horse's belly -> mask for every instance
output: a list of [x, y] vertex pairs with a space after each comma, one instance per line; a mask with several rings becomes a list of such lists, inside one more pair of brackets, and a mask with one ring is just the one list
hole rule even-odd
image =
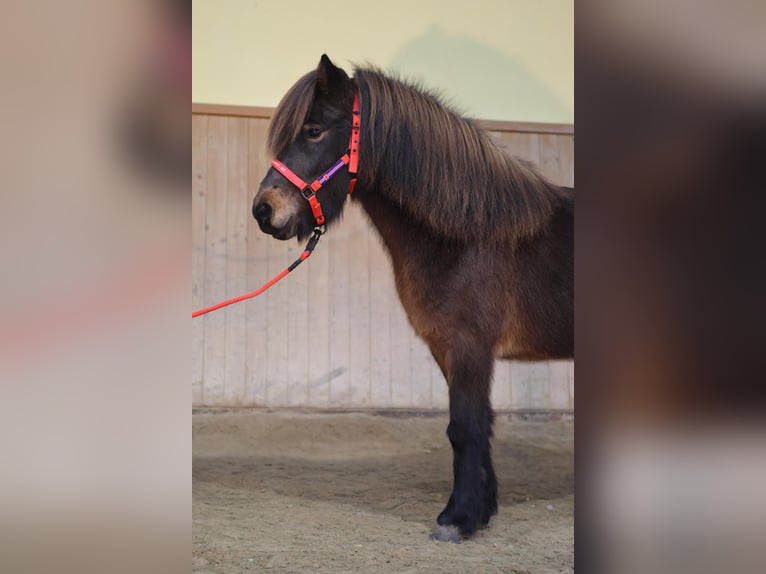
[[497, 341], [493, 348], [493, 354], [495, 358], [502, 359], [533, 360], [543, 358], [542, 356], [523, 340], [520, 333], [515, 332], [515, 329], [510, 329], [503, 333], [502, 337]]
[[504, 359], [527, 360], [539, 360], [548, 358], [548, 355], [535, 343], [534, 339], [530, 337], [530, 326], [520, 319], [523, 315], [520, 309], [514, 308], [512, 312], [507, 316], [500, 335], [493, 347], [493, 353], [496, 358]]
[[516, 336], [512, 333], [507, 333], [493, 346], [493, 353], [495, 358], [528, 361], [550, 360], [555, 359], [566, 358], [568, 355], [552, 352], [547, 352], [542, 348], [533, 346], [522, 339], [522, 337]]
[[493, 353], [496, 358], [507, 359], [516, 358], [520, 355], [525, 353], [526, 351], [520, 343], [513, 337], [506, 337], [497, 342], [493, 349]]

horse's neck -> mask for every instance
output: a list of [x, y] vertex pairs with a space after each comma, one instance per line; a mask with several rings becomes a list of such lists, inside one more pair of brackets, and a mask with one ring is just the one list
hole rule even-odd
[[364, 194], [360, 194], [356, 197], [367, 214], [370, 220], [377, 230], [389, 252], [394, 253], [399, 252], [404, 246], [407, 237], [413, 230], [408, 231], [403, 215], [399, 210], [378, 194], [369, 191]]
[[367, 189], [364, 194], [360, 194], [357, 198], [381, 237], [386, 248], [391, 256], [395, 269], [406, 259], [411, 260], [406, 254], [411, 254], [415, 245], [424, 256], [434, 242], [434, 236], [419, 222], [407, 215], [381, 195]]

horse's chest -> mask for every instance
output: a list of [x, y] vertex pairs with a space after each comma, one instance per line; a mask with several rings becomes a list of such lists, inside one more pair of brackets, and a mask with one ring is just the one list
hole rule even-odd
[[403, 267], [395, 270], [395, 282], [400, 301], [415, 332], [418, 336], [426, 340], [430, 340], [433, 333], [439, 329], [438, 313], [436, 315], [436, 301], [428, 296], [429, 290], [428, 285], [416, 273]]

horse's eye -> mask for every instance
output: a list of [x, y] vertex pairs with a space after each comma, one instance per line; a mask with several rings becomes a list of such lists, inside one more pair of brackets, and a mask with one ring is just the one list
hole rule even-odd
[[310, 127], [306, 130], [306, 134], [309, 139], [317, 139], [321, 135], [322, 131], [320, 128], [316, 127]]

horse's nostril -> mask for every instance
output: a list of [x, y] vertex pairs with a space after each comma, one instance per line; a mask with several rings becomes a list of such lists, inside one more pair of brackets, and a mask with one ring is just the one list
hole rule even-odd
[[272, 208], [267, 202], [261, 202], [253, 206], [253, 213], [254, 217], [259, 223], [264, 225], [269, 223], [271, 216], [272, 212]]

